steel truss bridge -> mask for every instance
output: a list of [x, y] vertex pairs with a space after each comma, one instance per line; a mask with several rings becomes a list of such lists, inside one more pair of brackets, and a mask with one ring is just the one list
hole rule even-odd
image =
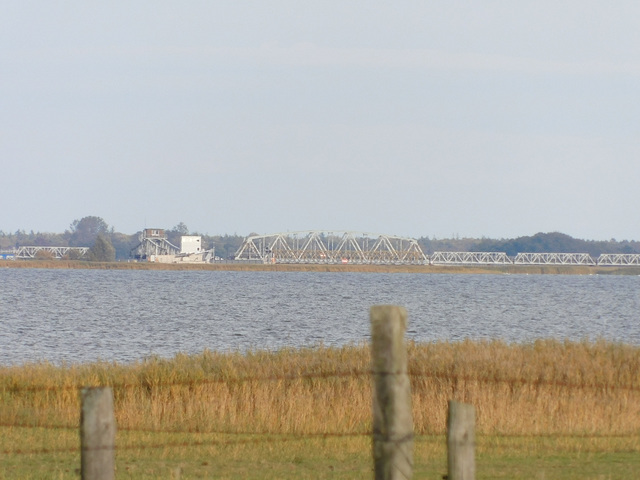
[[640, 254], [601, 254], [597, 261], [598, 265], [611, 266], [621, 266], [640, 265]]
[[41, 246], [24, 246], [0, 252], [5, 257], [11, 257], [19, 259], [34, 259], [39, 252], [46, 252], [57, 259], [72, 257], [79, 259], [83, 258], [90, 249], [87, 247], [63, 247]]
[[596, 259], [585, 253], [519, 253], [513, 258], [502, 252], [435, 252], [430, 255], [424, 254], [416, 239], [386, 235], [347, 231], [299, 231], [264, 235], [254, 235], [247, 237], [235, 255], [235, 260], [268, 263], [331, 264], [458, 265], [572, 265], [595, 266], [640, 266], [640, 254], [602, 254]]
[[513, 262], [514, 264], [535, 265], [596, 265], [596, 261], [588, 254], [584, 253], [518, 253]]
[[499, 252], [434, 252], [429, 258], [429, 263], [435, 265], [503, 265], [513, 263], [511, 259], [505, 253]]
[[251, 260], [269, 263], [334, 264], [348, 263], [353, 264], [384, 264], [417, 265], [428, 263], [428, 258], [422, 251], [416, 240], [402, 237], [346, 231], [301, 231], [264, 235], [248, 236], [235, 254], [235, 260]]

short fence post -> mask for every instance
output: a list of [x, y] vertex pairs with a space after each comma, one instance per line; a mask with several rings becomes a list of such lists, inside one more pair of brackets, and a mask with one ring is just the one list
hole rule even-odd
[[447, 422], [448, 471], [448, 480], [475, 480], [475, 409], [473, 405], [449, 401], [449, 406]]
[[373, 451], [375, 480], [411, 479], [413, 471], [413, 427], [410, 384], [407, 366], [407, 353], [404, 335], [407, 325], [407, 311], [401, 307], [385, 305], [371, 307], [370, 314], [372, 339], [371, 344], [373, 372]]
[[80, 432], [81, 446], [81, 480], [113, 480], [115, 476], [115, 437], [116, 427], [113, 409], [113, 394], [111, 388], [107, 387], [85, 388], [81, 390], [81, 401], [82, 399]]

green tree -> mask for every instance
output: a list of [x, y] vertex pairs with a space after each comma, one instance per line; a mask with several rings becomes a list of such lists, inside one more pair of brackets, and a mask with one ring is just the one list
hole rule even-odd
[[244, 237], [236, 235], [230, 235], [227, 234], [223, 235], [217, 235], [211, 236], [207, 235], [203, 235], [203, 246], [206, 245], [206, 248], [215, 248], [215, 255], [224, 258], [231, 258], [243, 243]]
[[129, 235], [117, 232], [110, 234], [110, 239], [112, 244], [115, 248], [116, 260], [125, 260], [129, 258], [131, 250], [137, 246], [140, 242], [137, 234]]
[[181, 241], [181, 237], [185, 235], [189, 235], [189, 230], [185, 223], [181, 222], [175, 226], [171, 229], [165, 231], [168, 241], [179, 248]]
[[185, 223], [184, 222], [180, 222], [179, 224], [174, 227], [171, 231], [178, 233], [181, 235], [189, 235], [189, 230]]
[[69, 245], [74, 246], [85, 247], [91, 245], [95, 242], [98, 235], [102, 235], [106, 236], [111, 233], [108, 225], [102, 218], [94, 216], [87, 216], [79, 220], [75, 220], [70, 226], [71, 230], [71, 235], [69, 239]]
[[69, 250], [65, 256], [64, 258], [67, 260], [86, 260], [87, 258], [82, 255], [78, 250]]
[[115, 261], [115, 249], [112, 244], [108, 237], [102, 234], [98, 234], [95, 240], [94, 244], [90, 249], [90, 253], [89, 257], [91, 261], [110, 262]]

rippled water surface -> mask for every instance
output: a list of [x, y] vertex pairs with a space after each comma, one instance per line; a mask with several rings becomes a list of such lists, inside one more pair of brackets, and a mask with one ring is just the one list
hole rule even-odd
[[369, 307], [376, 304], [396, 304], [405, 306], [409, 313], [408, 337], [420, 341], [500, 338], [509, 341], [529, 341], [537, 338], [584, 339], [603, 338], [640, 345], [640, 276], [482, 275], [265, 272], [210, 272], [1, 269], [0, 274], [0, 364], [20, 364], [39, 360], [73, 363], [97, 360], [133, 361], [151, 355], [169, 357], [178, 352], [195, 353], [205, 349], [216, 350], [276, 349], [283, 346], [340, 345], [367, 341], [369, 333]]

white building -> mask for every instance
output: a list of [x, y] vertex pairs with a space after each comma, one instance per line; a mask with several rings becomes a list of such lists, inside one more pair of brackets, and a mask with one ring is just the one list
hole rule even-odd
[[196, 254], [202, 252], [202, 241], [201, 236], [181, 236], [181, 249], [180, 254]]

